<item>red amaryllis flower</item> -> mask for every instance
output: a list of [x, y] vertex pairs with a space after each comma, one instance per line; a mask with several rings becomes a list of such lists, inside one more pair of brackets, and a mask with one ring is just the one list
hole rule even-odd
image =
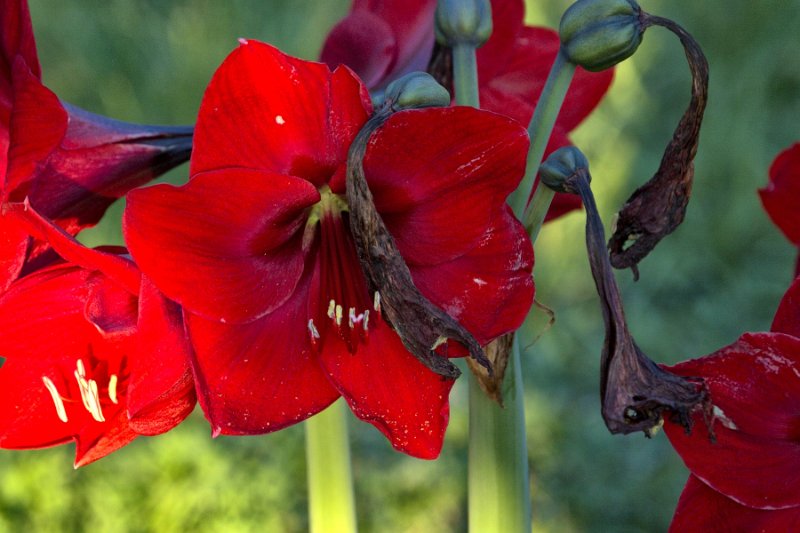
[[[800, 143], [797, 143], [779, 154], [773, 162], [769, 170], [769, 182], [765, 188], [759, 190], [760, 199], [770, 218], [794, 245], [800, 247]], [[800, 274], [800, 258], [798, 259], [796, 274]]]
[[[745, 334], [735, 343], [705, 357], [681, 363], [670, 369], [677, 374], [704, 378], [713, 406], [712, 437], [702, 416], [697, 413], [691, 434], [687, 434], [681, 426], [667, 422], [665, 432], [693, 475], [680, 501], [673, 525], [675, 531], [702, 531], [701, 524], [715, 524], [722, 509], [736, 519], [738, 531], [786, 531], [795, 529], [776, 526], [800, 521], [800, 366], [800, 277], [783, 297], [770, 332]], [[710, 531], [724, 531], [718, 527]]]
[[[392, 80], [414, 70], [425, 70], [432, 54], [434, 41], [433, 16], [436, 0], [354, 0], [350, 14], [337, 24], [329, 35], [321, 53], [322, 60], [332, 66], [345, 63], [360, 75], [370, 89], [382, 89]], [[481, 107], [509, 116], [527, 126], [560, 46], [558, 33], [548, 28], [524, 26], [524, 4], [522, 0], [492, 0], [493, 31], [491, 37], [477, 52]], [[581, 123], [597, 105], [610, 86], [613, 76], [613, 69], [594, 74], [578, 68], [548, 144], [545, 156], [560, 147], [570, 144], [567, 134]], [[558, 193], [548, 215], [548, 221], [580, 206], [578, 196]]]
[[[453, 383], [432, 372], [411, 355], [381, 317], [380, 293], [369, 294], [354, 248], [345, 194], [345, 170], [348, 147], [372, 110], [366, 90], [350, 70], [291, 58], [268, 45], [244, 40], [215, 73], [201, 104], [189, 182], [181, 187], [162, 185], [130, 192], [122, 228], [134, 259], [159, 288], [183, 306], [193, 347], [200, 402], [216, 434], [254, 434], [276, 430], [305, 419], [344, 395], [356, 415], [380, 428], [398, 450], [430, 459], [439, 453], [448, 417], [448, 393]], [[403, 256], [418, 288], [426, 297], [462, 323], [482, 344], [519, 327], [532, 300], [532, 249], [524, 231], [503, 202], [521, 178], [527, 144], [526, 131], [507, 118], [467, 107], [398, 112], [371, 138], [363, 166], [377, 208]]]
[[[0, 146], [0, 202], [21, 202], [27, 197], [35, 208], [75, 236], [83, 228], [96, 224], [111, 203], [132, 188], [141, 185], [189, 158], [191, 147], [191, 128], [169, 128], [132, 125], [104, 118], [63, 103], [41, 83], [41, 76], [27, 3], [23, 0], [1, 0], [0, 6]], [[0, 292], [19, 275], [25, 262], [41, 255], [47, 248], [45, 243], [30, 240], [25, 230], [0, 214]]]
[[189, 363], [189, 350], [179, 306], [165, 299], [146, 278], [141, 277], [134, 264], [118, 252], [87, 249], [28, 207], [15, 203], [9, 214], [66, 258], [18, 280], [0, 298], [0, 354], [6, 359], [0, 368], [0, 447], [12, 449], [38, 448], [76, 441], [75, 467], [86, 465], [120, 448], [140, 434], [155, 435], [171, 429], [190, 413], [196, 401]]

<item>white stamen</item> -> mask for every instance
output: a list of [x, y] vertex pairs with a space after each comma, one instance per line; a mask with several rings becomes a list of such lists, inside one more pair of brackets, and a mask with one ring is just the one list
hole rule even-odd
[[335, 317], [335, 309], [336, 305], [335, 300], [331, 299], [328, 306], [327, 315], [330, 319], [334, 319]]
[[116, 374], [112, 374], [110, 377], [108, 387], [108, 394], [110, 399], [114, 404], [118, 404], [117, 393], [117, 386], [118, 378]]
[[[104, 422], [105, 420], [101, 409], [97, 384], [95, 380], [91, 379], [87, 380], [86, 377], [85, 367], [81, 359], [77, 359], [76, 368], [74, 375], [78, 383], [82, 401], [84, 407], [92, 416], [97, 422]], [[109, 389], [109, 396], [111, 396], [111, 392]], [[116, 395], [116, 391], [113, 393]]]
[[315, 343], [316, 339], [320, 339], [320, 335], [317, 329], [314, 324], [313, 319], [309, 319], [307, 327], [309, 327], [308, 328], [312, 343]]
[[81, 359], [78, 359], [76, 364], [77, 368], [77, 375], [79, 375], [83, 379], [86, 375], [85, 371], [85, 367]]
[[341, 326], [341, 324], [343, 316], [343, 310], [342, 306], [337, 304], [335, 307], [335, 321], [337, 325], [337, 326]]
[[91, 408], [89, 405], [86, 392], [89, 387], [88, 383], [84, 377], [82, 377], [79, 371], [83, 365], [79, 363], [78, 370], [74, 371], [74, 375], [78, 383], [79, 388], [81, 395], [82, 402], [86, 410], [91, 412]]
[[57, 416], [62, 422], [67, 423], [68, 419], [63, 402], [53, 382], [47, 376], [42, 376], [42, 381], [50, 394], [57, 412]]
[[379, 291], [375, 291], [374, 295], [373, 306], [374, 310], [379, 313], [381, 312], [381, 299]]
[[280, 115], [276, 115], [274, 121], [275, 119], [276, 124], [281, 125], [285, 124], [285, 119]]
[[362, 326], [365, 331], [367, 331], [369, 318], [369, 310], [365, 310], [363, 316], [363, 324]]
[[90, 413], [95, 420], [99, 422], [104, 422], [105, 420], [101, 409], [97, 384], [95, 380], [91, 379], [88, 382], [89, 387], [87, 391], [87, 395], [91, 406]]
[[350, 307], [348, 313], [348, 324], [351, 329], [355, 326], [355, 323], [359, 322], [361, 318], [357, 318], [355, 314], [355, 309], [354, 307]]

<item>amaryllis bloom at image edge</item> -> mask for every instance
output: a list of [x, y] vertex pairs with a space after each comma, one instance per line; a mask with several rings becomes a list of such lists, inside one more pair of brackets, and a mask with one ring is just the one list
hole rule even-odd
[[[189, 182], [181, 187], [162, 185], [130, 192], [123, 222], [124, 236], [137, 263], [166, 295], [183, 305], [193, 347], [199, 400], [216, 434], [250, 434], [274, 431], [312, 416], [343, 395], [355, 414], [386, 434], [396, 449], [429, 459], [438, 456], [449, 415], [448, 394], [454, 382], [429, 370], [405, 349], [396, 333], [381, 318], [381, 294], [368, 292], [350, 233], [345, 188], [346, 157], [351, 142], [372, 111], [369, 96], [361, 81], [345, 66], [332, 71], [325, 65], [292, 58], [267, 44], [244, 40], [216, 72], [205, 94], [199, 115]], [[433, 108], [396, 113], [370, 140], [363, 166], [376, 206], [422, 294], [461, 323], [482, 345], [520, 326], [533, 298], [531, 243], [504, 202], [521, 178], [528, 142], [524, 129], [506, 117], [469, 108]], [[455, 354], [456, 347], [445, 344], [438, 352]]]
[[[111, 204], [131, 189], [147, 182], [188, 159], [191, 150], [192, 128], [136, 125], [113, 120], [68, 105], [42, 84], [40, 67], [28, 7], [26, 0], [0, 0], [0, 203], [29, 201], [33, 207], [73, 235], [97, 223]], [[0, 208], [0, 292], [21, 274], [35, 270], [38, 266], [54, 258], [46, 242], [32, 239], [12, 218], [4, 217]]]
[[75, 467], [83, 466], [113, 452], [140, 435], [156, 435], [172, 429], [192, 411], [196, 401], [189, 359], [189, 346], [178, 305], [165, 299], [124, 254], [124, 249], [100, 251], [84, 247], [30, 207], [17, 205], [7, 214], [51, 246], [67, 261], [59, 260], [15, 282], [0, 298], [0, 355], [6, 359], [0, 368], [0, 447], [11, 449], [38, 448], [76, 441]]
[[[769, 182], [765, 187], [759, 190], [761, 201], [770, 218], [791, 243], [800, 248], [800, 143], [796, 143], [778, 154], [769, 169]], [[800, 274], [800, 258], [799, 256], [796, 268], [796, 274]]]
[[[343, 63], [353, 69], [364, 81], [370, 90], [382, 90], [390, 82], [414, 70], [427, 70], [434, 50], [434, 13], [437, 0], [354, 0], [350, 12], [330, 32], [321, 51], [321, 60], [333, 67]], [[489, 40], [476, 50], [481, 108], [510, 116], [527, 127], [560, 46], [559, 33], [549, 28], [524, 25], [525, 6], [523, 0], [491, 0], [493, 30]], [[559, 148], [570, 144], [567, 134], [578, 126], [597, 106], [607, 91], [613, 79], [613, 69], [592, 73], [578, 67], [560, 111], [544, 157]], [[546, 220], [553, 219], [579, 207], [580, 202], [577, 196], [557, 193]]]
[[734, 343], [707, 356], [680, 363], [668, 369], [680, 375], [704, 378], [713, 406], [713, 440], [702, 414], [696, 413], [691, 435], [679, 425], [667, 421], [665, 430], [672, 444], [685, 462], [691, 473], [675, 513], [670, 531], [794, 531], [800, 523], [800, 363], [800, 278], [797, 278], [783, 297], [775, 316], [770, 332], [746, 333]]

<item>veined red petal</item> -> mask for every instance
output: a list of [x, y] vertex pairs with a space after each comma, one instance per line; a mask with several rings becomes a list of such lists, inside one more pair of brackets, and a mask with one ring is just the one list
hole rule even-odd
[[524, 168], [528, 139], [525, 130], [506, 117], [465, 107], [419, 110], [396, 113], [371, 139], [364, 162], [365, 175], [374, 196], [375, 204], [407, 263], [417, 265], [429, 265], [451, 260], [472, 248], [505, 204], [505, 199], [520, 181]]
[[199, 402], [212, 426], [215, 434], [235, 435], [268, 433], [299, 422], [319, 412], [332, 403], [339, 395], [331, 385], [315, 357], [310, 340], [308, 300], [311, 272], [306, 272], [293, 294], [283, 305], [263, 317], [245, 324], [231, 325], [208, 320], [193, 314], [187, 315], [187, 326], [195, 353], [193, 363]]
[[298, 178], [242, 169], [227, 169], [198, 175], [183, 186], [159, 185], [130, 192], [123, 220], [123, 231], [131, 253], [144, 273], [168, 296], [195, 314], [230, 323], [252, 320], [271, 312], [283, 304], [294, 290], [303, 270], [302, 235], [307, 216], [306, 209], [319, 200], [319, 193], [309, 182]]
[[735, 533], [758, 532], [786, 532], [800, 530], [800, 506], [781, 510], [759, 510], [744, 506], [712, 489], [691, 474], [684, 488], [670, 526], [669, 533], [704, 532], [710, 533], [717, 532]]
[[456, 319], [483, 345], [503, 334], [516, 330], [524, 320], [530, 308], [534, 294], [534, 285], [531, 273], [533, 266], [533, 251], [526, 231], [507, 208], [501, 215], [496, 218], [474, 248], [452, 261], [430, 266], [409, 266], [415, 284], [424, 295]]
[[800, 275], [794, 281], [783, 297], [780, 303], [772, 323], [771, 331], [781, 333], [785, 333], [800, 338]]
[[190, 169], [193, 176], [204, 171], [235, 167], [256, 169], [274, 173], [300, 176], [319, 186], [325, 184], [340, 163], [345, 160], [350, 143], [366, 120], [371, 108], [366, 90], [349, 69], [341, 68], [332, 73], [326, 65], [301, 60], [286, 55], [270, 45], [247, 40], [227, 58], [215, 73], [203, 98], [197, 123]]
[[17, 278], [24, 264], [30, 239], [28, 233], [20, 224], [15, 217], [8, 217], [0, 212], [0, 293], [6, 290], [11, 283]]
[[135, 333], [138, 311], [138, 297], [113, 282], [106, 276], [98, 272], [94, 272], [87, 281], [89, 292], [87, 296], [85, 307], [85, 319], [93, 324], [101, 334], [108, 337], [115, 336], [126, 336]]
[[4, 0], [0, 14], [0, 44], [2, 51], [0, 58], [1, 77], [6, 80], [10, 79], [12, 65], [15, 56], [20, 55], [28, 64], [34, 76], [41, 79], [41, 74], [27, 0]]
[[697, 413], [691, 435], [687, 435], [681, 426], [667, 422], [665, 428], [668, 437], [692, 473], [711, 487], [738, 502], [755, 508], [776, 509], [800, 505], [800, 339], [779, 333], [744, 334], [737, 342], [708, 356], [678, 364], [670, 369], [677, 374], [704, 378], [714, 406], [716, 442], [712, 442], [701, 415]]
[[138, 435], [129, 426], [127, 413], [121, 408], [109, 415], [106, 422], [101, 425], [89, 424], [88, 429], [76, 437], [76, 456], [74, 466], [78, 469], [106, 456], [134, 440]]
[[134, 347], [135, 354], [130, 357], [130, 376], [128, 384], [128, 399], [127, 406], [131, 428], [139, 434], [152, 435], [163, 433], [173, 428], [188, 416], [196, 404], [195, 388], [190, 365], [191, 347], [184, 326], [182, 311], [179, 306], [165, 298], [148, 278], [143, 277], [139, 301], [139, 312], [136, 343]]
[[368, 339], [360, 344], [355, 354], [350, 353], [345, 344], [336, 338], [331, 337], [332, 342], [326, 342], [320, 355], [320, 360], [338, 390], [347, 401], [356, 416], [374, 425], [388, 438], [395, 449], [416, 457], [434, 460], [440, 453], [446, 428], [449, 420], [449, 393], [455, 381], [445, 379], [427, 368], [406, 350], [399, 338], [383, 321], [371, 319]]
[[773, 162], [769, 170], [769, 182], [765, 188], [758, 190], [761, 200], [770, 218], [780, 229], [789, 240], [796, 245], [800, 246], [800, 212], [797, 208], [800, 204], [800, 143], [796, 143], [779, 154]]
[[506, 58], [512, 54], [519, 34], [524, 25], [524, 18], [525, 6], [523, 0], [491, 0], [491, 10], [493, 27], [491, 35], [487, 42], [477, 49], [478, 69], [478, 80], [489, 80], [498, 74], [498, 70], [503, 68]]

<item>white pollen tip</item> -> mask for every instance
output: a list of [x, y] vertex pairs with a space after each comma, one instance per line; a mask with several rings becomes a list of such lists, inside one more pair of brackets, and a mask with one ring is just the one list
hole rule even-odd
[[355, 309], [356, 308], [352, 307], [348, 309], [348, 324], [351, 329], [353, 328], [358, 321], [360, 321], [360, 318], [357, 318], [355, 314]]
[[381, 299], [379, 291], [375, 291], [374, 296], [373, 303], [373, 307], [376, 312], [380, 313], [381, 309]]
[[84, 364], [81, 359], [78, 359], [76, 363], [77, 371], [78, 375], [82, 376], [80, 377], [85, 377], [86, 373], [85, 372], [85, 368]]
[[369, 310], [365, 310], [363, 316], [363, 322], [362, 326], [365, 331], [367, 331], [369, 318]]
[[335, 309], [336, 305], [335, 300], [331, 299], [328, 306], [327, 315], [329, 318], [334, 319], [335, 317]]
[[335, 307], [335, 319], [337, 326], [340, 326], [342, 321], [343, 315], [343, 310], [342, 306], [337, 304]]
[[312, 342], [316, 341], [315, 340], [320, 338], [320, 335], [317, 329], [314, 324], [313, 319], [309, 319], [307, 327], [308, 327], [309, 332]]
[[108, 387], [108, 394], [110, 399], [114, 404], [118, 404], [117, 391], [117, 386], [118, 378], [116, 374], [112, 374], [110, 377]]
[[242, 45], [248, 45], [249, 43], [249, 41], [247, 39], [243, 38], [238, 38], [238, 42]]
[[286, 121], [285, 120], [281, 115], [276, 115], [274, 121], [275, 119], [275, 123], [279, 125], [284, 125]]

